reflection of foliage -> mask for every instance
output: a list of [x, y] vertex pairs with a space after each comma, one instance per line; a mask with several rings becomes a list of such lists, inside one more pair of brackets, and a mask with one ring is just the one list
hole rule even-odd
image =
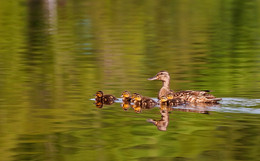
[[[93, 127], [102, 126], [98, 122], [104, 118], [100, 112], [93, 112], [85, 107], [87, 102], [90, 109], [91, 102], [87, 101], [98, 90], [104, 90], [108, 93], [117, 95], [125, 90], [129, 90], [151, 96], [156, 96], [161, 83], [147, 82], [146, 78], [151, 77], [160, 70], [168, 70], [172, 75], [172, 89], [213, 89], [218, 97], [232, 97], [236, 96], [251, 97], [259, 96], [260, 87], [259, 74], [259, 24], [258, 14], [259, 6], [258, 2], [245, 1], [241, 0], [237, 1], [159, 1], [155, 0], [145, 1], [108, 1], [102, 0], [78, 1], [58, 0], [56, 11], [51, 10], [44, 0], [37, 4], [30, 0], [5, 1], [1, 0], [0, 5], [0, 111], [0, 132], [5, 135], [0, 139], [3, 146], [0, 150], [2, 158], [8, 158], [14, 154], [17, 149], [12, 152], [5, 153], [14, 146], [27, 149], [27, 145], [21, 144], [16, 145], [15, 139], [20, 134], [28, 135], [32, 133], [42, 135], [44, 142], [53, 142], [59, 144], [57, 139], [72, 135], [78, 139], [74, 146], [81, 140], [81, 148], [90, 144], [94, 148], [98, 145], [102, 152], [115, 160], [129, 160], [117, 153], [120, 149], [125, 154], [133, 152], [137, 157], [144, 157], [156, 151], [158, 156], [164, 156], [165, 151], [157, 150], [157, 144], [162, 145], [167, 141], [171, 140], [172, 145], [166, 145], [169, 150], [177, 148], [186, 151], [190, 142], [204, 142], [203, 146], [191, 148], [196, 150], [189, 152], [189, 157], [211, 153], [216, 156], [216, 150], [221, 150], [225, 143], [236, 151], [245, 151], [236, 147], [237, 142], [246, 145], [253, 144], [252, 136], [245, 138], [246, 135], [260, 133], [253, 130], [255, 126], [245, 123], [240, 126], [233, 120], [229, 120], [237, 127], [219, 127], [218, 136], [213, 134], [214, 129], [204, 129], [200, 133], [192, 117], [177, 125], [176, 130], [182, 130], [178, 136], [173, 132], [173, 138], [157, 132], [155, 137], [145, 137], [154, 133], [154, 128], [143, 127], [148, 131], [140, 131], [140, 127], [121, 126], [120, 121], [124, 123], [133, 121], [126, 118], [117, 122], [104, 122], [104, 124], [119, 127], [114, 133], [107, 134], [115, 129], [104, 128], [102, 133], [96, 133], [88, 129], [80, 131], [79, 129], [91, 122]], [[77, 120], [78, 116], [73, 115], [72, 109], [85, 110], [92, 114], [86, 114], [89, 119]], [[56, 123], [68, 122], [72, 120], [78, 121], [70, 126], [79, 125], [75, 131], [69, 127], [62, 127], [56, 130]], [[172, 153], [166, 153], [171, 157], [183, 156], [182, 150]], [[41, 142], [32, 145], [37, 150], [46, 148]], [[116, 136], [119, 140], [128, 139], [114, 151], [110, 147], [119, 146]], [[249, 149], [245, 154], [254, 156], [253, 149]], [[98, 144], [92, 140], [104, 137]], [[178, 137], [182, 138], [184, 133], [186, 138], [178, 142]], [[143, 118], [136, 118], [136, 122], [142, 122]], [[220, 144], [215, 144], [215, 138], [220, 140]], [[70, 131], [69, 134], [60, 134], [64, 131]], [[213, 151], [206, 151], [209, 147], [213, 147]], [[11, 117], [15, 121], [5, 121]], [[214, 121], [212, 127], [219, 126]], [[207, 135], [205, 139], [197, 135]], [[135, 149], [143, 149], [144, 154]], [[227, 133], [237, 135], [228, 137]], [[118, 135], [119, 130], [124, 136]], [[228, 156], [237, 155], [224, 153]], [[85, 155], [82, 149], [79, 153]], [[63, 147], [54, 147], [59, 150]], [[88, 136], [84, 137], [83, 131]], [[129, 139], [134, 135], [134, 140]]]
[[[8, 14], [8, 18], [2, 13], [0, 22], [7, 24], [0, 27], [1, 35], [1, 55], [5, 60], [1, 65], [3, 69], [13, 66], [13, 70], [9, 70], [8, 76], [20, 73], [21, 77], [26, 74], [20, 72], [21, 67], [42, 75], [46, 75], [44, 82], [48, 81], [59, 89], [66, 84], [66, 88], [71, 88], [72, 82], [77, 86], [81, 84], [87, 90], [95, 91], [94, 88], [98, 87], [106, 88], [112, 93], [111, 86], [119, 92], [127, 87], [134, 91], [138, 86], [156, 90], [154, 82], [147, 85], [146, 78], [163, 69], [169, 71], [172, 75], [172, 88], [177, 89], [213, 89], [219, 96], [245, 96], [253, 96], [259, 94], [259, 77], [259, 58], [257, 50], [258, 21], [255, 15], [255, 5], [246, 2], [236, 3], [226, 2], [225, 8], [221, 8], [223, 4], [219, 4], [215, 2], [205, 2], [201, 3], [189, 2], [178, 3], [174, 1], [159, 2], [155, 1], [133, 3], [132, 1], [103, 3], [94, 1], [86, 2], [68, 2], [58, 3], [58, 11], [56, 17], [38, 15], [43, 13], [50, 14], [49, 10], [41, 7], [44, 3], [35, 5], [31, 4], [29, 6], [35, 9], [26, 9], [25, 5], [16, 5], [2, 1], [1, 6], [1, 11], [8, 11], [12, 8], [17, 8], [13, 14]], [[28, 11], [30, 15], [26, 17], [24, 13], [20, 16], [19, 12], [25, 12]], [[36, 16], [30, 16], [32, 12], [37, 12]], [[77, 16], [72, 10], [77, 8]], [[9, 42], [8, 36], [13, 38]], [[121, 86], [117, 86], [119, 79]], [[45, 17], [47, 22], [42, 22]], [[11, 26], [17, 23], [15, 28]], [[136, 82], [131, 84], [128, 82]], [[94, 84], [93, 88], [89, 88]]]

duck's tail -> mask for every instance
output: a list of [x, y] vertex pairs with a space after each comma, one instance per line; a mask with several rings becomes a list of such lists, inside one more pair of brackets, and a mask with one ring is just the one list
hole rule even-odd
[[222, 100], [222, 98], [207, 98], [207, 96], [204, 102], [207, 103], [219, 103], [217, 102]]

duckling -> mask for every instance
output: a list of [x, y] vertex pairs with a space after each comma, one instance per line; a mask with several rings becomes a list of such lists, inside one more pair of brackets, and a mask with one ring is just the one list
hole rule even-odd
[[172, 96], [168, 95], [170, 96], [165, 97], [167, 96], [162, 96], [160, 100], [159, 99], [160, 105], [161, 106], [162, 106], [165, 107], [163, 106], [171, 107], [184, 104], [183, 101], [182, 102], [180, 98], [172, 98]]
[[167, 94], [167, 101], [169, 106], [175, 106], [184, 104], [187, 102], [185, 100], [179, 97], [173, 97], [175, 96], [171, 93]]
[[118, 99], [114, 96], [112, 95], [104, 95], [102, 91], [98, 91], [97, 93], [96, 91], [95, 99], [96, 101], [105, 103], [108, 102], [113, 102]]
[[160, 106], [167, 106], [168, 104], [168, 100], [166, 96], [162, 96], [159, 101], [160, 102]]
[[135, 101], [136, 95], [138, 95], [138, 93], [133, 93], [131, 97], [131, 103], [134, 103]]
[[138, 104], [145, 108], [151, 108], [155, 106], [156, 104], [157, 106], [157, 102], [152, 99], [148, 97], [146, 97], [136, 93], [134, 99], [135, 99], [134, 104]]
[[131, 95], [129, 91], [124, 91], [121, 96], [122, 97], [124, 98], [122, 99], [124, 103], [125, 102], [129, 102], [130, 104], [131, 99]]
[[158, 94], [158, 96], [159, 100], [162, 96], [168, 96], [166, 95], [173, 92], [173, 96], [176, 97], [178, 97], [185, 101], [195, 103], [195, 102], [200, 103], [204, 102], [207, 103], [218, 103], [218, 101], [222, 100], [221, 98], [217, 98], [211, 94], [207, 93], [211, 91], [206, 90], [204, 91], [196, 91], [188, 90], [184, 91], [174, 92], [171, 90], [170, 89], [170, 76], [168, 72], [166, 71], [159, 71], [154, 77], [147, 79], [150, 80], [161, 80], [163, 83], [163, 85]]

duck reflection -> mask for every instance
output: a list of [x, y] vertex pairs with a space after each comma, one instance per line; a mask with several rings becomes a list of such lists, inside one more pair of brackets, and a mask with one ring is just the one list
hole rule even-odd
[[197, 113], [206, 114], [210, 114], [209, 110], [207, 109], [209, 108], [203, 108], [199, 107], [193, 108], [188, 104], [189, 105], [179, 106], [177, 108], [175, 107], [171, 107], [167, 110], [170, 111], [177, 111], [188, 112]]
[[157, 128], [158, 130], [162, 131], [166, 131], [169, 123], [169, 111], [168, 113], [169, 106], [168, 106], [165, 104], [161, 105], [160, 104], [160, 109], [161, 119], [159, 120], [152, 119], [148, 119], [147, 122], [153, 123]]
[[182, 100], [178, 99], [173, 100], [168, 98], [164, 96], [162, 96], [160, 100], [159, 99], [161, 119], [158, 120], [154, 119], [147, 119], [147, 122], [152, 123], [156, 126], [158, 130], [162, 131], [166, 131], [169, 123], [169, 113], [173, 112], [171, 111], [176, 111], [189, 112], [205, 114], [209, 114], [209, 108], [213, 106], [215, 106], [218, 104], [200, 103], [195, 103], [197, 104], [192, 103], [188, 103], [184, 104], [184, 103]]

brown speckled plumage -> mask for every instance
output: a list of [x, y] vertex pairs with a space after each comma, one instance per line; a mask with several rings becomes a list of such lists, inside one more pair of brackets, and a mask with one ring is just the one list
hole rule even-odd
[[96, 101], [101, 102], [109, 102], [117, 100], [117, 98], [115, 96], [111, 95], [104, 95], [102, 91], [98, 91], [97, 93], [96, 91], [95, 99]]
[[143, 107], [141, 108], [151, 108], [155, 106], [156, 104], [157, 106], [157, 102], [152, 99], [153, 98], [146, 97], [136, 93], [135, 96], [134, 104], [138, 104], [139, 105]]

